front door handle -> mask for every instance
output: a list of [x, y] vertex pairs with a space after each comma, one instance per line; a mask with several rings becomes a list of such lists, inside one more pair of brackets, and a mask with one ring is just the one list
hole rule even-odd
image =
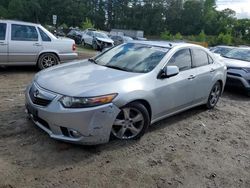
[[212, 67], [210, 71], [211, 73], [215, 72], [215, 69], [213, 68]]
[[194, 75], [190, 75], [188, 79], [188, 80], [192, 80], [196, 78], [196, 76]]

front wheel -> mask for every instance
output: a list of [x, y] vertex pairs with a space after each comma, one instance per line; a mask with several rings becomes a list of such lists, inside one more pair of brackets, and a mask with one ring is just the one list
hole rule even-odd
[[127, 140], [138, 139], [142, 136], [143, 136], [150, 123], [150, 119], [149, 114], [145, 106], [137, 102], [135, 102], [127, 105], [122, 108], [116, 119], [112, 128], [112, 135], [116, 138], [122, 140]]
[[222, 87], [220, 83], [218, 82], [216, 82], [211, 91], [206, 105], [208, 109], [211, 109], [215, 107], [221, 95], [222, 91]]

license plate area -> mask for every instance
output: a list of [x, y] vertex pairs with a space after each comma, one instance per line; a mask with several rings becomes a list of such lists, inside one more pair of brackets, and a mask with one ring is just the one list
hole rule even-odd
[[28, 112], [28, 114], [30, 114], [35, 121], [37, 120], [38, 116], [38, 110], [35, 109], [35, 108], [28, 104], [26, 104], [26, 108]]

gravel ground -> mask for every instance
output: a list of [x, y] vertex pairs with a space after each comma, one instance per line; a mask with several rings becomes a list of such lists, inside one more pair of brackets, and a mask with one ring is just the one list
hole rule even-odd
[[81, 146], [68, 144], [50, 139], [48, 135], [33, 125], [26, 117], [24, 105], [24, 89], [31, 80], [37, 70], [30, 67], [10, 67], [0, 69], [0, 188], [15, 187], [120, 187], [167, 187], [171, 188], [180, 187], [190, 188], [213, 187], [241, 187], [250, 188], [250, 100], [244, 94], [234, 91], [226, 91], [215, 110], [207, 110], [202, 107], [196, 108], [159, 122], [151, 126], [146, 134], [139, 141], [123, 142], [114, 140], [107, 144], [98, 146]]

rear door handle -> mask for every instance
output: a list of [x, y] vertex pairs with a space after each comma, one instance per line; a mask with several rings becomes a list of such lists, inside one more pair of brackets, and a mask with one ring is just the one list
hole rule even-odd
[[43, 46], [39, 43], [34, 43], [33, 46]]
[[190, 75], [188, 79], [188, 80], [192, 80], [196, 78], [196, 76], [194, 75]]
[[215, 72], [215, 69], [213, 68], [212, 67], [210, 71], [211, 73]]
[[4, 42], [0, 42], [0, 45], [3, 46], [7, 45], [8, 44]]

